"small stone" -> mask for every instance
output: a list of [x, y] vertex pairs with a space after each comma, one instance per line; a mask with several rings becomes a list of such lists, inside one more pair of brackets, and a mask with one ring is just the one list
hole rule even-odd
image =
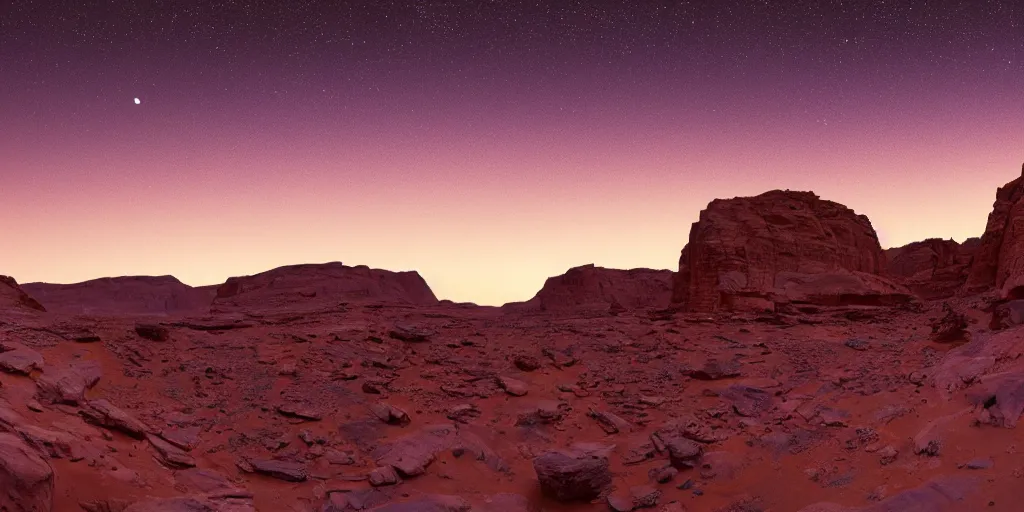
[[661, 496], [661, 491], [653, 487], [647, 486], [638, 486], [630, 489], [634, 508], [650, 508], [656, 506]]
[[500, 388], [504, 390], [509, 395], [518, 397], [525, 396], [528, 392], [528, 385], [520, 380], [505, 376], [501, 376], [497, 378], [497, 382]]
[[631, 512], [633, 509], [633, 503], [631, 498], [619, 495], [608, 495], [607, 500], [610, 509], [614, 512]]
[[383, 466], [373, 469], [370, 473], [368, 478], [370, 485], [376, 487], [388, 485], [393, 485], [399, 483], [399, 478], [394, 468], [390, 466]]
[[379, 419], [385, 423], [392, 425], [408, 425], [411, 421], [410, 417], [404, 410], [388, 404], [382, 403], [377, 403], [370, 406], [371, 412]]
[[535, 371], [541, 367], [540, 361], [535, 357], [527, 355], [518, 355], [512, 360], [515, 367], [522, 371], [527, 372]]
[[888, 445], [877, 452], [880, 458], [880, 465], [886, 465], [890, 464], [896, 460], [898, 455], [898, 451], [894, 446]]
[[671, 466], [667, 466], [660, 468], [654, 468], [650, 470], [649, 477], [656, 482], [662, 484], [670, 482], [679, 472], [679, 470]]
[[672, 466], [679, 469], [690, 468], [694, 467], [703, 453], [703, 448], [697, 443], [689, 439], [679, 437], [676, 437], [665, 440], [665, 445], [669, 452], [670, 461]]
[[975, 459], [965, 464], [966, 469], [977, 470], [990, 469], [993, 465], [993, 461], [990, 459]]
[[276, 410], [281, 414], [288, 417], [292, 417], [309, 421], [318, 421], [322, 419], [322, 413], [314, 408], [297, 403], [287, 403], [278, 406]]
[[859, 351], [863, 351], [867, 350], [870, 346], [869, 342], [865, 340], [854, 338], [855, 339], [850, 339], [845, 342], [844, 345], [851, 349]]

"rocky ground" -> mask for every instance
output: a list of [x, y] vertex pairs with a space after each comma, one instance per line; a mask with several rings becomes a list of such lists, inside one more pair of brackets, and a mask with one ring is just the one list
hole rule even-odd
[[10, 510], [171, 511], [530, 510], [798, 511], [833, 510], [1016, 510], [1024, 464], [1016, 452], [1021, 436], [1013, 426], [1024, 404], [1024, 386], [1003, 385], [985, 395], [982, 374], [1004, 374], [1017, 356], [1011, 348], [1024, 331], [986, 332], [979, 312], [969, 330], [977, 331], [971, 344], [934, 342], [931, 325], [945, 314], [937, 302], [914, 309], [839, 308], [789, 315], [698, 315], [648, 309], [590, 316], [513, 314], [496, 309], [441, 305], [420, 307], [352, 303], [311, 310], [278, 310], [237, 315], [151, 319], [24, 314], [0, 316], [0, 427], [5, 492], [0, 502]]

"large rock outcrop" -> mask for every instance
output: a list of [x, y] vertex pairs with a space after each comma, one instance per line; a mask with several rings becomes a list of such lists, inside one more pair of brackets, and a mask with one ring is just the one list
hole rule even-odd
[[130, 315], [166, 315], [198, 313], [207, 311], [213, 298], [213, 289], [209, 287], [195, 288], [181, 282], [173, 276], [124, 276], [98, 279], [72, 284], [30, 283], [23, 285], [23, 289], [39, 300], [51, 312], [74, 315], [118, 316]]
[[989, 216], [980, 244], [974, 256], [969, 275], [961, 292], [965, 295], [994, 290], [998, 293], [1001, 299], [1011, 300], [1024, 298], [1024, 166], [1022, 166], [1022, 175], [998, 189], [992, 211]]
[[885, 251], [888, 261], [887, 269], [891, 277], [908, 287], [915, 295], [927, 300], [953, 297], [966, 281], [974, 252], [980, 244], [980, 238], [971, 238], [960, 244], [952, 240], [928, 239]]
[[806, 303], [828, 305], [862, 304], [877, 305], [906, 301], [910, 298], [909, 290], [883, 277], [886, 259], [870, 221], [841, 204], [821, 199], [813, 193], [775, 190], [756, 196], [712, 201], [692, 226], [688, 243], [682, 252], [672, 300], [683, 304], [688, 310], [706, 312], [724, 309], [771, 309], [780, 303]]
[[36, 300], [24, 291], [12, 277], [0, 275], [0, 311], [6, 311], [10, 310], [43, 312], [47, 310]]
[[415, 271], [395, 272], [370, 268], [366, 266], [346, 266], [339, 262], [322, 264], [309, 264], [280, 267], [257, 275], [230, 278], [218, 288], [211, 309], [216, 312], [272, 310], [303, 308], [332, 307], [341, 302], [372, 302], [417, 305], [421, 306], [438, 304], [437, 299], [423, 278]]
[[642, 268], [625, 270], [604, 268], [591, 264], [570, 269], [565, 274], [547, 279], [542, 289], [530, 301], [506, 304], [503, 310], [517, 312], [550, 312], [626, 310], [668, 306], [671, 301], [673, 272], [668, 270], [655, 270]]

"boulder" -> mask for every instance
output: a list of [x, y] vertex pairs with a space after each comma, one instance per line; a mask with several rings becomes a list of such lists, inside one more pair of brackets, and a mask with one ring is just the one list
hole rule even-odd
[[939, 342], [958, 342], [970, 340], [970, 335], [967, 330], [969, 324], [966, 315], [957, 311], [948, 303], [943, 303], [943, 317], [935, 322], [932, 326], [931, 335], [933, 340]]
[[712, 201], [691, 228], [689, 241], [682, 251], [674, 285], [673, 300], [693, 312], [711, 312], [721, 310], [773, 310], [778, 303], [803, 303], [827, 305], [887, 305], [907, 302], [912, 298], [908, 290], [884, 277], [886, 259], [869, 219], [840, 204], [821, 199], [813, 193], [775, 190], [757, 196]]
[[990, 324], [990, 328], [994, 330], [1005, 329], [1024, 324], [1024, 299], [1011, 300], [998, 304], [994, 307]]
[[598, 456], [555, 451], [546, 453], [534, 459], [533, 463], [542, 491], [547, 495], [562, 502], [577, 501], [590, 501], [601, 495], [611, 484], [612, 479], [607, 458]]
[[53, 510], [54, 480], [54, 472], [48, 463], [40, 457], [19, 438], [3, 432], [0, 436], [0, 496], [0, 510], [15, 512], [48, 512]]

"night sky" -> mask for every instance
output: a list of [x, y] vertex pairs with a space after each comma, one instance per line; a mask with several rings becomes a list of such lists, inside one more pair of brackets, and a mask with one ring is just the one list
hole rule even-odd
[[886, 247], [930, 237], [962, 239], [981, 234], [998, 186], [1018, 176], [1024, 156], [1024, 1], [996, 1], [538, 1], [119, 1], [5, 0], [0, 8], [0, 269], [21, 281], [74, 282], [107, 275], [172, 274], [189, 284], [209, 284], [287, 264], [336, 260], [396, 270], [419, 269], [439, 297], [490, 304], [527, 299], [550, 277], [585, 262], [614, 267], [674, 268], [691, 224], [709, 200], [787, 188], [813, 191], [869, 216]]

